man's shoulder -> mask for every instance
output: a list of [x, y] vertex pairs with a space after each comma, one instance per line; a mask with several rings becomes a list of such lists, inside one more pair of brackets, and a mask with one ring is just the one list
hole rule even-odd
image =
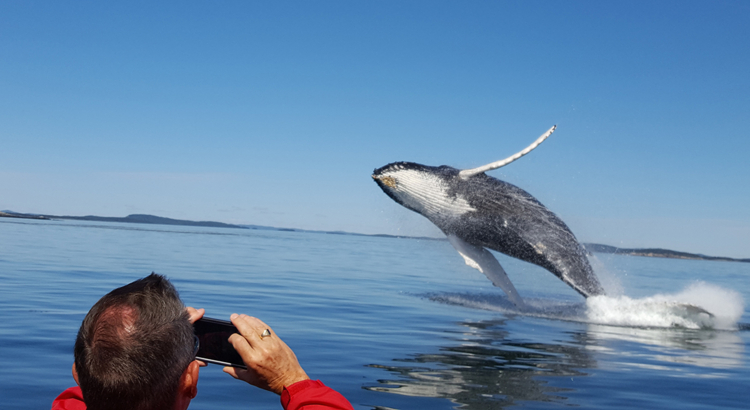
[[346, 398], [336, 391], [326, 386], [319, 380], [305, 380], [296, 383], [290, 386], [285, 387], [281, 395], [281, 401], [282, 405], [285, 410], [321, 410], [325, 409], [348, 410], [352, 410], [352, 406]]
[[54, 410], [86, 410], [86, 405], [85, 405], [80, 387], [76, 386], [67, 389], [64, 391], [53, 401], [51, 409]]

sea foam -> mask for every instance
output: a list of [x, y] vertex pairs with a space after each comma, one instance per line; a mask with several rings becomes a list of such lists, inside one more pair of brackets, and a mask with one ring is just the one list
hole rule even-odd
[[695, 282], [677, 294], [661, 294], [637, 299], [624, 296], [611, 297], [607, 296], [589, 297], [586, 302], [586, 321], [591, 323], [638, 327], [680, 327], [692, 329], [707, 328], [715, 329], [736, 330], [744, 309], [744, 302], [740, 294], [734, 291], [703, 282]]
[[588, 298], [584, 303], [579, 303], [539, 298], [524, 298], [524, 306], [516, 306], [503, 295], [497, 294], [467, 294], [447, 293], [423, 295], [434, 301], [471, 308], [557, 320], [572, 321], [603, 325], [644, 328], [675, 328], [698, 329], [737, 330], [744, 310], [744, 300], [738, 292], [703, 282], [695, 282], [676, 294], [661, 294], [640, 298], [634, 298], [623, 295], [619, 296], [597, 296]]

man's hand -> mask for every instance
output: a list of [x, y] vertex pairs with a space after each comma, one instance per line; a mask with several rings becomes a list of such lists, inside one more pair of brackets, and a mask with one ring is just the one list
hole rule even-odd
[[[245, 315], [231, 314], [231, 321], [237, 327], [241, 334], [234, 334], [228, 339], [238, 352], [247, 366], [247, 370], [231, 367], [226, 367], [222, 370], [235, 378], [243, 380], [255, 386], [278, 394], [282, 393], [284, 387], [309, 378], [299, 364], [295, 354], [278, 336], [271, 328], [259, 319]], [[270, 332], [270, 336], [260, 337], [267, 328]]]
[[189, 320], [191, 324], [194, 324], [195, 322], [203, 317], [205, 313], [205, 309], [201, 308], [202, 309], [196, 309], [192, 307], [186, 307], [186, 311], [188, 312], [189, 316]]
[[[186, 311], [188, 312], [189, 316], [189, 320], [191, 324], [194, 324], [195, 322], [203, 317], [205, 313], [205, 309], [201, 308], [202, 309], [196, 309], [192, 307], [186, 307]], [[208, 364], [200, 360], [195, 360], [198, 362], [199, 366], [204, 367]]]

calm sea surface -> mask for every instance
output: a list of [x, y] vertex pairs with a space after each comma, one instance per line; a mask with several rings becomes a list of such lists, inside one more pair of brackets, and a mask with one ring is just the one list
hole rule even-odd
[[[0, 218], [0, 350], [4, 359], [0, 371], [0, 394], [4, 409], [45, 409], [63, 389], [75, 384], [70, 373], [75, 334], [86, 312], [104, 293], [155, 271], [172, 279], [187, 305], [205, 308], [208, 316], [227, 319], [232, 312], [251, 314], [264, 320], [294, 349], [307, 373], [342, 392], [357, 409], [496, 409], [517, 406], [536, 409], [579, 408], [695, 409], [750, 408], [750, 316], [742, 301], [750, 301], [750, 264], [597, 255], [592, 262], [613, 297], [586, 301], [545, 270], [501, 255], [497, 257], [530, 307], [519, 312], [481, 273], [468, 267], [446, 241], [265, 230], [222, 229], [63, 221], [35, 221]], [[190, 409], [281, 409], [277, 396], [236, 381], [213, 365], [201, 369], [198, 395]], [[714, 318], [684, 307], [687, 302], [712, 312]]]

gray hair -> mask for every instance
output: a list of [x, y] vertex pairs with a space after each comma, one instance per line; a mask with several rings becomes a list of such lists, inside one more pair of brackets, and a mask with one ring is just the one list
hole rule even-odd
[[85, 403], [89, 410], [151, 410], [172, 408], [175, 403], [181, 375], [193, 359], [193, 332], [188, 315], [176, 289], [164, 276], [153, 274], [112, 291], [100, 299], [90, 310], [83, 321], [77, 336], [74, 350], [75, 364]]

